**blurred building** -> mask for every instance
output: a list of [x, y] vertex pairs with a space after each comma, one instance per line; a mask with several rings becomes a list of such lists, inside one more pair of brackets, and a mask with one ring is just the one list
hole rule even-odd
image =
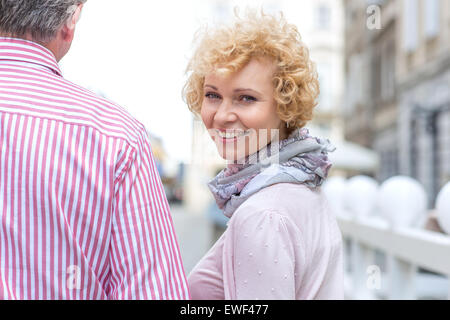
[[311, 58], [316, 65], [319, 77], [320, 87], [320, 94], [318, 104], [314, 111], [314, 118], [307, 125], [312, 135], [330, 139], [337, 150], [329, 155], [330, 159], [333, 165], [329, 175], [340, 175], [349, 176], [361, 173], [373, 176], [378, 167], [379, 157], [375, 152], [367, 148], [365, 143], [353, 143], [345, 140], [344, 133], [344, 119], [343, 115], [345, 100], [344, 96], [345, 90], [344, 54], [345, 34], [345, 13], [342, 1], [330, 0], [313, 1], [309, 0], [284, 1], [282, 9], [289, 21], [295, 23], [298, 27], [302, 37], [309, 49]]
[[399, 163], [400, 173], [408, 174], [419, 180], [426, 188], [433, 200], [443, 185], [450, 180], [450, 0], [404, 1], [400, 10], [402, 14], [400, 19], [404, 35], [399, 42], [397, 82], [399, 93], [398, 97], [400, 117], [399, 131], [400, 143]]
[[148, 131], [147, 130], [147, 134], [151, 145], [152, 153], [154, 157], [155, 164], [157, 168], [159, 174], [164, 181], [165, 175], [164, 165], [167, 159], [167, 154], [163, 146], [162, 139], [152, 134]]
[[344, 87], [344, 15], [343, 6], [341, 1], [331, 0], [304, 0], [300, 1], [284, 1], [282, 9], [290, 22], [296, 24], [302, 37], [309, 49], [311, 59], [316, 65], [319, 77], [320, 87], [320, 94], [318, 104], [314, 112], [314, 119], [306, 126], [316, 135], [329, 138], [333, 141], [343, 137], [342, 111]]
[[409, 175], [420, 181], [428, 191], [430, 199], [434, 199], [438, 191], [450, 177], [450, 2], [446, 0], [343, 0], [345, 15], [345, 45], [346, 107], [344, 113], [346, 139], [373, 149], [380, 155], [380, 165], [376, 177], [380, 181], [397, 174]]
[[200, 119], [193, 119], [192, 151], [191, 160], [186, 166], [186, 172], [184, 182], [184, 195], [183, 200], [189, 212], [196, 214], [205, 213], [213, 198], [207, 186], [207, 184], [217, 171], [223, 169], [226, 164], [225, 160], [220, 157], [216, 149], [215, 144]]

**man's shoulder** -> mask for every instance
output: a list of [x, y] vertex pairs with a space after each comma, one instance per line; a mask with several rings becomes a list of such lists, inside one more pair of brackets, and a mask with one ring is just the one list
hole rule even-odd
[[0, 74], [5, 78], [5, 83], [14, 89], [0, 91], [0, 100], [4, 100], [0, 105], [0, 113], [19, 115], [33, 118], [53, 121], [80, 128], [89, 128], [107, 137], [121, 139], [132, 145], [147, 133], [144, 126], [131, 115], [125, 108], [98, 94], [64, 78], [60, 75], [43, 67], [21, 63], [8, 62], [5, 68], [0, 70]]
[[137, 140], [139, 135], [146, 134], [145, 126], [132, 116], [125, 108], [105, 97], [101, 94], [97, 93], [64, 79], [64, 84], [69, 91], [71, 96], [75, 101], [75, 108], [80, 120], [86, 120], [84, 124], [91, 127], [108, 136], [120, 138], [131, 142]]

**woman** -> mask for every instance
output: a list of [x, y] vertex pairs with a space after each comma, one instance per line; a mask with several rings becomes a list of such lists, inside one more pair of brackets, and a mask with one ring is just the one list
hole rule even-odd
[[217, 204], [230, 219], [226, 231], [190, 273], [188, 280], [192, 299], [343, 299], [343, 261], [341, 235], [334, 217], [328, 209], [319, 189], [330, 167], [326, 153], [334, 148], [326, 141], [311, 137], [304, 126], [311, 118], [319, 91], [317, 76], [314, 66], [295, 26], [286, 22], [282, 15], [278, 18], [264, 14], [249, 13], [245, 18], [238, 18], [232, 27], [221, 27], [204, 32], [188, 67], [189, 77], [182, 93], [191, 111], [200, 115], [221, 156], [231, 163], [208, 184]]

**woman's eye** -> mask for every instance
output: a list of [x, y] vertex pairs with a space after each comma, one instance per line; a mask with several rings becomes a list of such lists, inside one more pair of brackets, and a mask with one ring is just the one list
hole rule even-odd
[[240, 97], [240, 100], [246, 102], [253, 102], [258, 100], [254, 97], [248, 95], [244, 95]]
[[211, 99], [220, 99], [220, 96], [214, 93], [206, 93], [205, 96], [206, 98]]

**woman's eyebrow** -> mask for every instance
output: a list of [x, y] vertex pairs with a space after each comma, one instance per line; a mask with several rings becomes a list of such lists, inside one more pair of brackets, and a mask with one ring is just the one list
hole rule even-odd
[[[257, 94], [261, 95], [261, 93], [253, 89], [249, 88], [238, 88], [234, 90], [235, 93], [247, 91], [251, 91], [256, 93]], [[206, 84], [205, 83], [204, 88], [208, 87], [214, 90], [218, 90], [218, 88], [214, 86], [209, 84]]]
[[218, 90], [217, 87], [213, 86], [214, 85], [205, 84], [204, 87], [206, 87], [204, 88], [209, 87], [215, 90]]
[[253, 89], [247, 88], [238, 88], [233, 91], [235, 92], [250, 91], [254, 92], [258, 94], [262, 94], [257, 91]]

